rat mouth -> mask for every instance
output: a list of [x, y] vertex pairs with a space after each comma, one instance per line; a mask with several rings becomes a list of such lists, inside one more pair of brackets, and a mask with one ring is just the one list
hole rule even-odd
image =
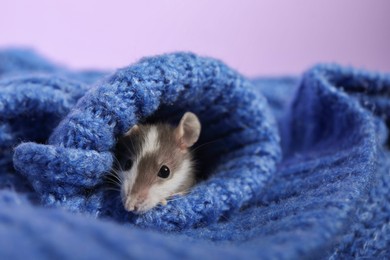
[[125, 205], [124, 209], [125, 208], [127, 212], [130, 212], [136, 215], [141, 215], [145, 213], [151, 209], [147, 209], [139, 207], [135, 207], [130, 210], [131, 209], [128, 209]]

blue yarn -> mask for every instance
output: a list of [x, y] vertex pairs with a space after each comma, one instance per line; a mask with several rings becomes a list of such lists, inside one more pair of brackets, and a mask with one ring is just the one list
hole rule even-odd
[[[75, 72], [53, 65], [29, 51], [5, 50], [0, 55], [0, 242], [0, 258], [50, 258], [148, 258], [157, 257], [165, 259], [186, 258], [269, 259], [379, 257], [389, 257], [390, 239], [389, 217], [390, 209], [387, 138], [389, 118], [390, 75], [342, 67], [335, 64], [314, 66], [300, 77], [246, 79], [219, 61], [186, 53], [177, 53], [148, 58], [115, 72]], [[124, 211], [117, 193], [105, 190], [104, 180], [113, 163], [113, 149], [117, 137], [138, 122], [166, 120], [176, 123], [185, 110], [196, 113], [204, 126], [196, 156], [199, 162], [199, 173], [206, 177], [187, 196], [142, 215], [133, 215]]]
[[[257, 195], [274, 169], [280, 153], [276, 128], [266, 107], [264, 99], [251, 90], [249, 82], [219, 62], [211, 59], [201, 58], [191, 54], [179, 53], [146, 59], [133, 66], [119, 70], [99, 86], [86, 93], [76, 106], [53, 132], [47, 145], [32, 143], [24, 143], [15, 149], [14, 161], [16, 169], [28, 178], [37, 192], [41, 194], [43, 203], [47, 205], [58, 204], [72, 210], [90, 213], [94, 215], [112, 215], [116, 218], [125, 218], [142, 226], [154, 227], [165, 230], [173, 230], [207, 224], [235, 212]], [[200, 144], [218, 140], [219, 142], [203, 152], [210, 164], [219, 160], [226, 160], [230, 162], [215, 167], [210, 173], [211, 177], [198, 185], [188, 196], [140, 216], [124, 213], [120, 198], [110, 198], [106, 201], [106, 193], [100, 188], [112, 166], [113, 158], [110, 156], [115, 144], [115, 137], [123, 134], [133, 125], [157, 112], [166, 114], [163, 118], [171, 118], [167, 114], [181, 115], [186, 110], [195, 112], [202, 122], [205, 135], [201, 136]], [[91, 195], [84, 192], [86, 188], [93, 190]], [[111, 212], [104, 212], [108, 207]]]

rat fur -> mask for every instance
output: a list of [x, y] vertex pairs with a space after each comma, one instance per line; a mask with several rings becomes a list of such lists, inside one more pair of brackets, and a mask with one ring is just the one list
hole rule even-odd
[[[160, 203], [165, 205], [168, 198], [174, 195], [186, 194], [195, 183], [194, 165], [191, 151], [189, 149], [199, 138], [201, 127], [199, 120], [195, 114], [187, 111], [183, 116], [177, 127], [167, 124], [161, 123], [157, 124], [135, 125], [118, 140], [116, 151], [118, 162], [117, 172], [121, 183], [121, 197], [125, 210], [137, 213], [141, 213], [149, 210]], [[159, 172], [166, 169], [167, 167], [169, 171], [169, 176], [163, 178], [159, 176]]]

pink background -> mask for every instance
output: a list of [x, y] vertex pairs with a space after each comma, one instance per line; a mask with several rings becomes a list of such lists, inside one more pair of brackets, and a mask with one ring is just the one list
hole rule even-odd
[[228, 0], [196, 0], [190, 1], [180, 0], [112, 1], [84, 0], [40, 0], [36, 1], [0, 0], [0, 47], [17, 46], [29, 46], [52, 59], [73, 68], [114, 68], [127, 65], [144, 56], [182, 50], [195, 52], [200, 54], [219, 58], [246, 75], [283, 74], [299, 73], [315, 63], [322, 61], [334, 61], [342, 64], [390, 72], [390, 0], [365, 1], [351, 0], [290, 1]]

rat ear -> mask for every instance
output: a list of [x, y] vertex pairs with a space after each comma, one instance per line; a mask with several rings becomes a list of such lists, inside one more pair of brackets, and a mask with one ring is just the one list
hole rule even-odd
[[138, 132], [139, 130], [139, 126], [137, 125], [135, 125], [127, 131], [124, 135], [125, 136], [129, 136]]
[[186, 112], [181, 119], [179, 124], [175, 130], [175, 137], [178, 142], [179, 145], [181, 150], [185, 150], [190, 147], [198, 140], [200, 133], [201, 129], [201, 125], [197, 116], [194, 114], [190, 112]]

